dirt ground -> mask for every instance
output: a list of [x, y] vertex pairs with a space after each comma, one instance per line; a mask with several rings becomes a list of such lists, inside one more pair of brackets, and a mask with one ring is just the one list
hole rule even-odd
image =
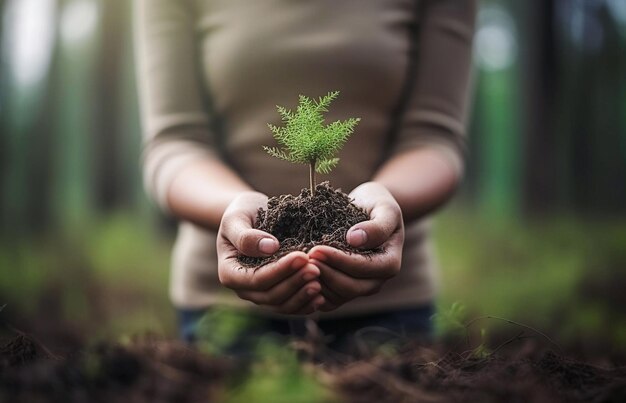
[[[379, 353], [359, 359], [341, 359], [321, 351], [314, 360], [303, 358], [301, 364], [305, 372], [340, 401], [357, 402], [626, 402], [626, 367], [606, 367], [569, 358], [562, 353], [541, 346], [535, 341], [513, 340], [502, 348], [489, 351], [474, 349], [465, 351], [448, 345], [406, 345], [391, 353]], [[66, 353], [59, 356], [34, 336], [13, 329], [12, 336], [0, 341], [0, 402], [193, 402], [222, 401], [234, 379], [241, 379], [251, 364], [223, 357], [211, 357], [178, 342], [153, 336], [140, 337], [123, 344], [102, 344], [86, 347], [78, 343], [65, 349]], [[274, 401], [280, 396], [261, 396], [259, 401]]]

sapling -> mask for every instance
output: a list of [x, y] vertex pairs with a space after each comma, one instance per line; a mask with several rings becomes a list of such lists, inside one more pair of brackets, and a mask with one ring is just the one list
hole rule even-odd
[[257, 268], [291, 251], [306, 251], [317, 245], [328, 245], [348, 253], [373, 254], [380, 250], [360, 250], [347, 244], [345, 234], [355, 224], [368, 220], [369, 216], [365, 210], [355, 205], [349, 195], [334, 189], [327, 183], [316, 184], [315, 173], [328, 173], [340, 162], [336, 155], [353, 132], [360, 119], [351, 118], [326, 124], [324, 120], [324, 113], [328, 112], [329, 104], [338, 97], [339, 91], [333, 91], [315, 100], [300, 94], [298, 107], [293, 111], [281, 106], [276, 106], [284, 124], [280, 126], [268, 125], [280, 147], [262, 147], [271, 155], [280, 159], [309, 166], [309, 189], [302, 189], [299, 195], [281, 195], [268, 198], [267, 207], [258, 210], [254, 228], [274, 235], [279, 240], [280, 248], [274, 255], [266, 257], [239, 256], [239, 262], [244, 266]]
[[279, 127], [268, 123], [268, 125], [274, 137], [282, 148], [263, 146], [264, 150], [274, 157], [295, 163], [309, 164], [310, 195], [315, 196], [316, 173], [327, 174], [338, 164], [339, 160], [336, 155], [353, 132], [360, 119], [355, 117], [343, 121], [339, 120], [326, 125], [324, 119], [323, 113], [327, 112], [332, 101], [338, 97], [340, 91], [333, 91], [315, 101], [303, 95], [299, 95], [299, 104], [295, 112], [282, 106], [277, 106], [277, 110], [281, 116], [284, 126]]

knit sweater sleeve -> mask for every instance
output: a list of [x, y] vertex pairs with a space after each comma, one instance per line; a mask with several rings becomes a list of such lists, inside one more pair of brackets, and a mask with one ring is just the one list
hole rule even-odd
[[210, 129], [211, 117], [204, 106], [194, 38], [194, 25], [192, 7], [186, 0], [135, 0], [135, 25], [135, 50], [143, 136], [142, 159], [144, 183], [148, 192], [163, 210], [168, 211], [167, 198], [168, 188], [177, 174], [189, 163], [202, 158], [212, 158], [216, 156], [214, 136]]
[[418, 26], [413, 58], [415, 62], [408, 101], [400, 125], [397, 138], [392, 149], [392, 153], [397, 153], [413, 147], [424, 146], [436, 148], [444, 154], [459, 176], [463, 173], [463, 158], [465, 147], [465, 128], [468, 105], [472, 47], [477, 4], [476, 0], [424, 0], [419, 7]]

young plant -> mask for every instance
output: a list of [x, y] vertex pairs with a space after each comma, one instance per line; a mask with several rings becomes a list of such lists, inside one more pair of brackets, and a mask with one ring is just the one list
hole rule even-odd
[[360, 119], [356, 118], [351, 118], [344, 121], [339, 120], [326, 125], [324, 120], [323, 113], [327, 112], [330, 104], [339, 95], [339, 91], [333, 91], [315, 101], [303, 95], [299, 95], [299, 104], [295, 112], [280, 106], [276, 106], [285, 126], [279, 127], [268, 124], [273, 136], [282, 148], [263, 146], [264, 150], [274, 157], [295, 163], [308, 164], [309, 168], [310, 188], [311, 196], [315, 195], [316, 173], [328, 174], [338, 163], [340, 159], [335, 156], [353, 132]]

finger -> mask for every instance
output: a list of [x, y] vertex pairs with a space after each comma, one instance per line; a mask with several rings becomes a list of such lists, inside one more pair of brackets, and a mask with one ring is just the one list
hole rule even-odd
[[314, 264], [308, 264], [284, 280], [278, 283], [266, 291], [241, 290], [237, 292], [238, 296], [243, 299], [247, 300], [260, 305], [268, 305], [272, 306], [281, 305], [298, 291], [306, 284], [319, 277], [320, 271]]
[[300, 311], [312, 302], [315, 307], [317, 299], [318, 302], [320, 297], [319, 294], [321, 287], [318, 281], [312, 281], [304, 286], [286, 301], [282, 304], [277, 306], [270, 306], [271, 309], [278, 313], [287, 314], [294, 314]]
[[328, 312], [336, 309], [342, 305], [346, 302], [343, 298], [341, 298], [335, 293], [322, 283], [322, 288], [319, 294], [324, 297], [325, 301], [322, 305], [318, 307], [318, 310], [324, 312]]
[[329, 312], [334, 310], [338, 308], [339, 306], [328, 302], [327, 300], [326, 302], [318, 307], [317, 310], [323, 312]]
[[363, 255], [356, 253], [349, 254], [334, 248], [323, 245], [316, 246], [307, 253], [311, 259], [325, 263], [329, 266], [343, 272], [351, 277], [366, 279], [385, 279], [393, 277], [399, 272], [401, 263], [401, 246], [393, 239], [399, 234], [394, 234], [391, 239], [393, 241], [387, 243], [388, 247], [384, 252], [367, 255]]
[[236, 290], [244, 290], [263, 291], [269, 289], [301, 269], [308, 263], [308, 256], [302, 252], [292, 252], [276, 261], [268, 264], [257, 269], [244, 269], [237, 263], [236, 258], [220, 260], [220, 264], [218, 268], [218, 274], [220, 282], [226, 287]]
[[296, 312], [293, 313], [293, 315], [308, 315], [313, 313], [318, 310], [321, 306], [325, 304], [325, 300], [323, 296], [319, 295], [316, 297], [302, 308]]
[[241, 212], [226, 214], [220, 224], [221, 232], [221, 236], [225, 237], [242, 255], [253, 257], [262, 257], [271, 255], [279, 249], [279, 242], [275, 237], [268, 233], [257, 229], [253, 229], [253, 218]]
[[320, 270], [320, 279], [330, 292], [336, 294], [335, 301], [342, 304], [360, 296], [364, 296], [371, 295], [379, 291], [382, 285], [382, 281], [369, 279], [359, 279], [349, 276], [342, 272], [337, 270], [322, 262], [313, 262]]
[[318, 295], [311, 300], [300, 309], [297, 311], [290, 314], [295, 315], [308, 315], [313, 313], [320, 309], [318, 308], [323, 305], [325, 301], [323, 297], [324, 296]]
[[332, 286], [328, 285], [320, 276], [319, 280], [322, 287], [320, 294], [324, 297], [326, 301], [325, 305], [333, 305], [335, 308], [342, 305], [347, 302], [345, 298], [342, 297], [332, 290]]
[[314, 313], [316, 310], [316, 304], [312, 301], [311, 301], [298, 311], [293, 313], [293, 315], [308, 315]]
[[348, 244], [354, 247], [365, 249], [372, 249], [383, 245], [398, 229], [402, 224], [402, 214], [400, 209], [397, 204], [387, 203], [380, 203], [373, 208], [370, 214], [370, 220], [360, 222], [349, 229], [346, 234], [346, 240]]

